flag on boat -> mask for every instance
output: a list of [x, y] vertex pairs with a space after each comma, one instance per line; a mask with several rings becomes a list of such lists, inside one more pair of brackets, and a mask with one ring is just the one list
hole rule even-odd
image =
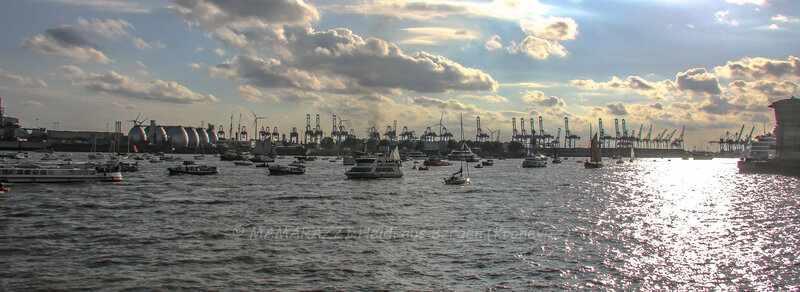
[[133, 149], [135, 153], [138, 153], [138, 150], [136, 146], [134, 144]]

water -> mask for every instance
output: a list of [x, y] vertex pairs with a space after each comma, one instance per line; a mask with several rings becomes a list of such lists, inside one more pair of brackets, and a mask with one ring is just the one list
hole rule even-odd
[[798, 289], [800, 273], [800, 184], [797, 178], [774, 175], [738, 174], [733, 159], [702, 161], [646, 159], [589, 171], [573, 159], [542, 169], [521, 169], [521, 160], [500, 160], [493, 166], [469, 170], [473, 185], [448, 187], [441, 181], [459, 166], [433, 167], [428, 171], [412, 170], [410, 162], [403, 165], [404, 178], [368, 181], [346, 180], [341, 162], [313, 161], [304, 176], [269, 176], [266, 169], [240, 166], [208, 156], [202, 163], [220, 166], [219, 176], [166, 176], [167, 163], [151, 164], [145, 161], [141, 172], [126, 174], [122, 183], [18, 184], [0, 198], [0, 282], [2, 290], [51, 289], [136, 289], [197, 288], [219, 290], [289, 289], [298, 290], [319, 289], [466, 290], [489, 289], [624, 289], [691, 290], [711, 288], [745, 290]]

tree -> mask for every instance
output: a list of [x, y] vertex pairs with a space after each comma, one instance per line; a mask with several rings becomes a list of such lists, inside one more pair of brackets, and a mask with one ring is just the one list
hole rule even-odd
[[332, 137], [326, 137], [321, 140], [320, 145], [323, 149], [332, 149], [335, 147], [335, 143]]
[[508, 149], [509, 153], [513, 153], [514, 154], [523, 152], [524, 148], [523, 144], [520, 143], [516, 141], [509, 142]]

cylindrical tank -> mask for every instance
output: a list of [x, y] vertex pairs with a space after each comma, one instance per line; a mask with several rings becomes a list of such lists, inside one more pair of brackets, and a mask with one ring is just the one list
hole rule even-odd
[[187, 137], [188, 147], [197, 147], [199, 144], [199, 137], [197, 131], [192, 127], [184, 127], [185, 133], [186, 131]]
[[134, 125], [129, 131], [128, 135], [130, 140], [130, 144], [135, 145], [139, 145], [147, 142], [147, 136], [145, 131], [144, 128], [139, 125]]
[[208, 144], [209, 142], [209, 138], [207, 133], [204, 129], [200, 128], [196, 128], [195, 130], [198, 136], [199, 145], [203, 146]]
[[186, 132], [183, 127], [179, 126], [169, 126], [165, 128], [169, 138], [169, 144], [175, 147], [188, 147], [188, 136]]
[[162, 145], [167, 144], [167, 141], [169, 141], [169, 136], [167, 136], [167, 130], [164, 130], [164, 127], [160, 126], [156, 126], [156, 127], [153, 133], [152, 142], [158, 145]]
[[206, 131], [208, 138], [210, 144], [216, 144], [219, 138], [213, 127], [208, 128]]

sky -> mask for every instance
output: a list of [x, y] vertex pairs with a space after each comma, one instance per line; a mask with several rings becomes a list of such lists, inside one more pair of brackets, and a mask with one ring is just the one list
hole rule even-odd
[[510, 140], [512, 118], [538, 121], [541, 115], [546, 133], [564, 132], [564, 117], [569, 118], [571, 131], [588, 143], [589, 126], [596, 130], [599, 118], [603, 118], [605, 131], [614, 136], [614, 119], [625, 120], [628, 131], [660, 133], [685, 130], [686, 149], [712, 147], [707, 142], [746, 125], [745, 136], [755, 126], [755, 135], [772, 130], [775, 121], [769, 103], [799, 94], [800, 71], [800, 2], [787, 0], [655, 0], [563, 1], [507, 0], [479, 1], [325, 0], [5, 0], [0, 15], [0, 94], [6, 114], [20, 118], [23, 127], [43, 127], [60, 130], [104, 130], [122, 120], [125, 133], [137, 116], [166, 125], [203, 126], [209, 124], [228, 129], [231, 119], [252, 130], [255, 112], [259, 126], [277, 127], [284, 134], [294, 127], [303, 132], [307, 114], [321, 115], [321, 128], [329, 133], [334, 113], [346, 121], [342, 124], [362, 137], [371, 125], [382, 131], [396, 119], [399, 131], [405, 126], [421, 135], [426, 127], [441, 123], [459, 138], [459, 115], [463, 115], [465, 139], [475, 139], [475, 117], [481, 117], [483, 131]]

